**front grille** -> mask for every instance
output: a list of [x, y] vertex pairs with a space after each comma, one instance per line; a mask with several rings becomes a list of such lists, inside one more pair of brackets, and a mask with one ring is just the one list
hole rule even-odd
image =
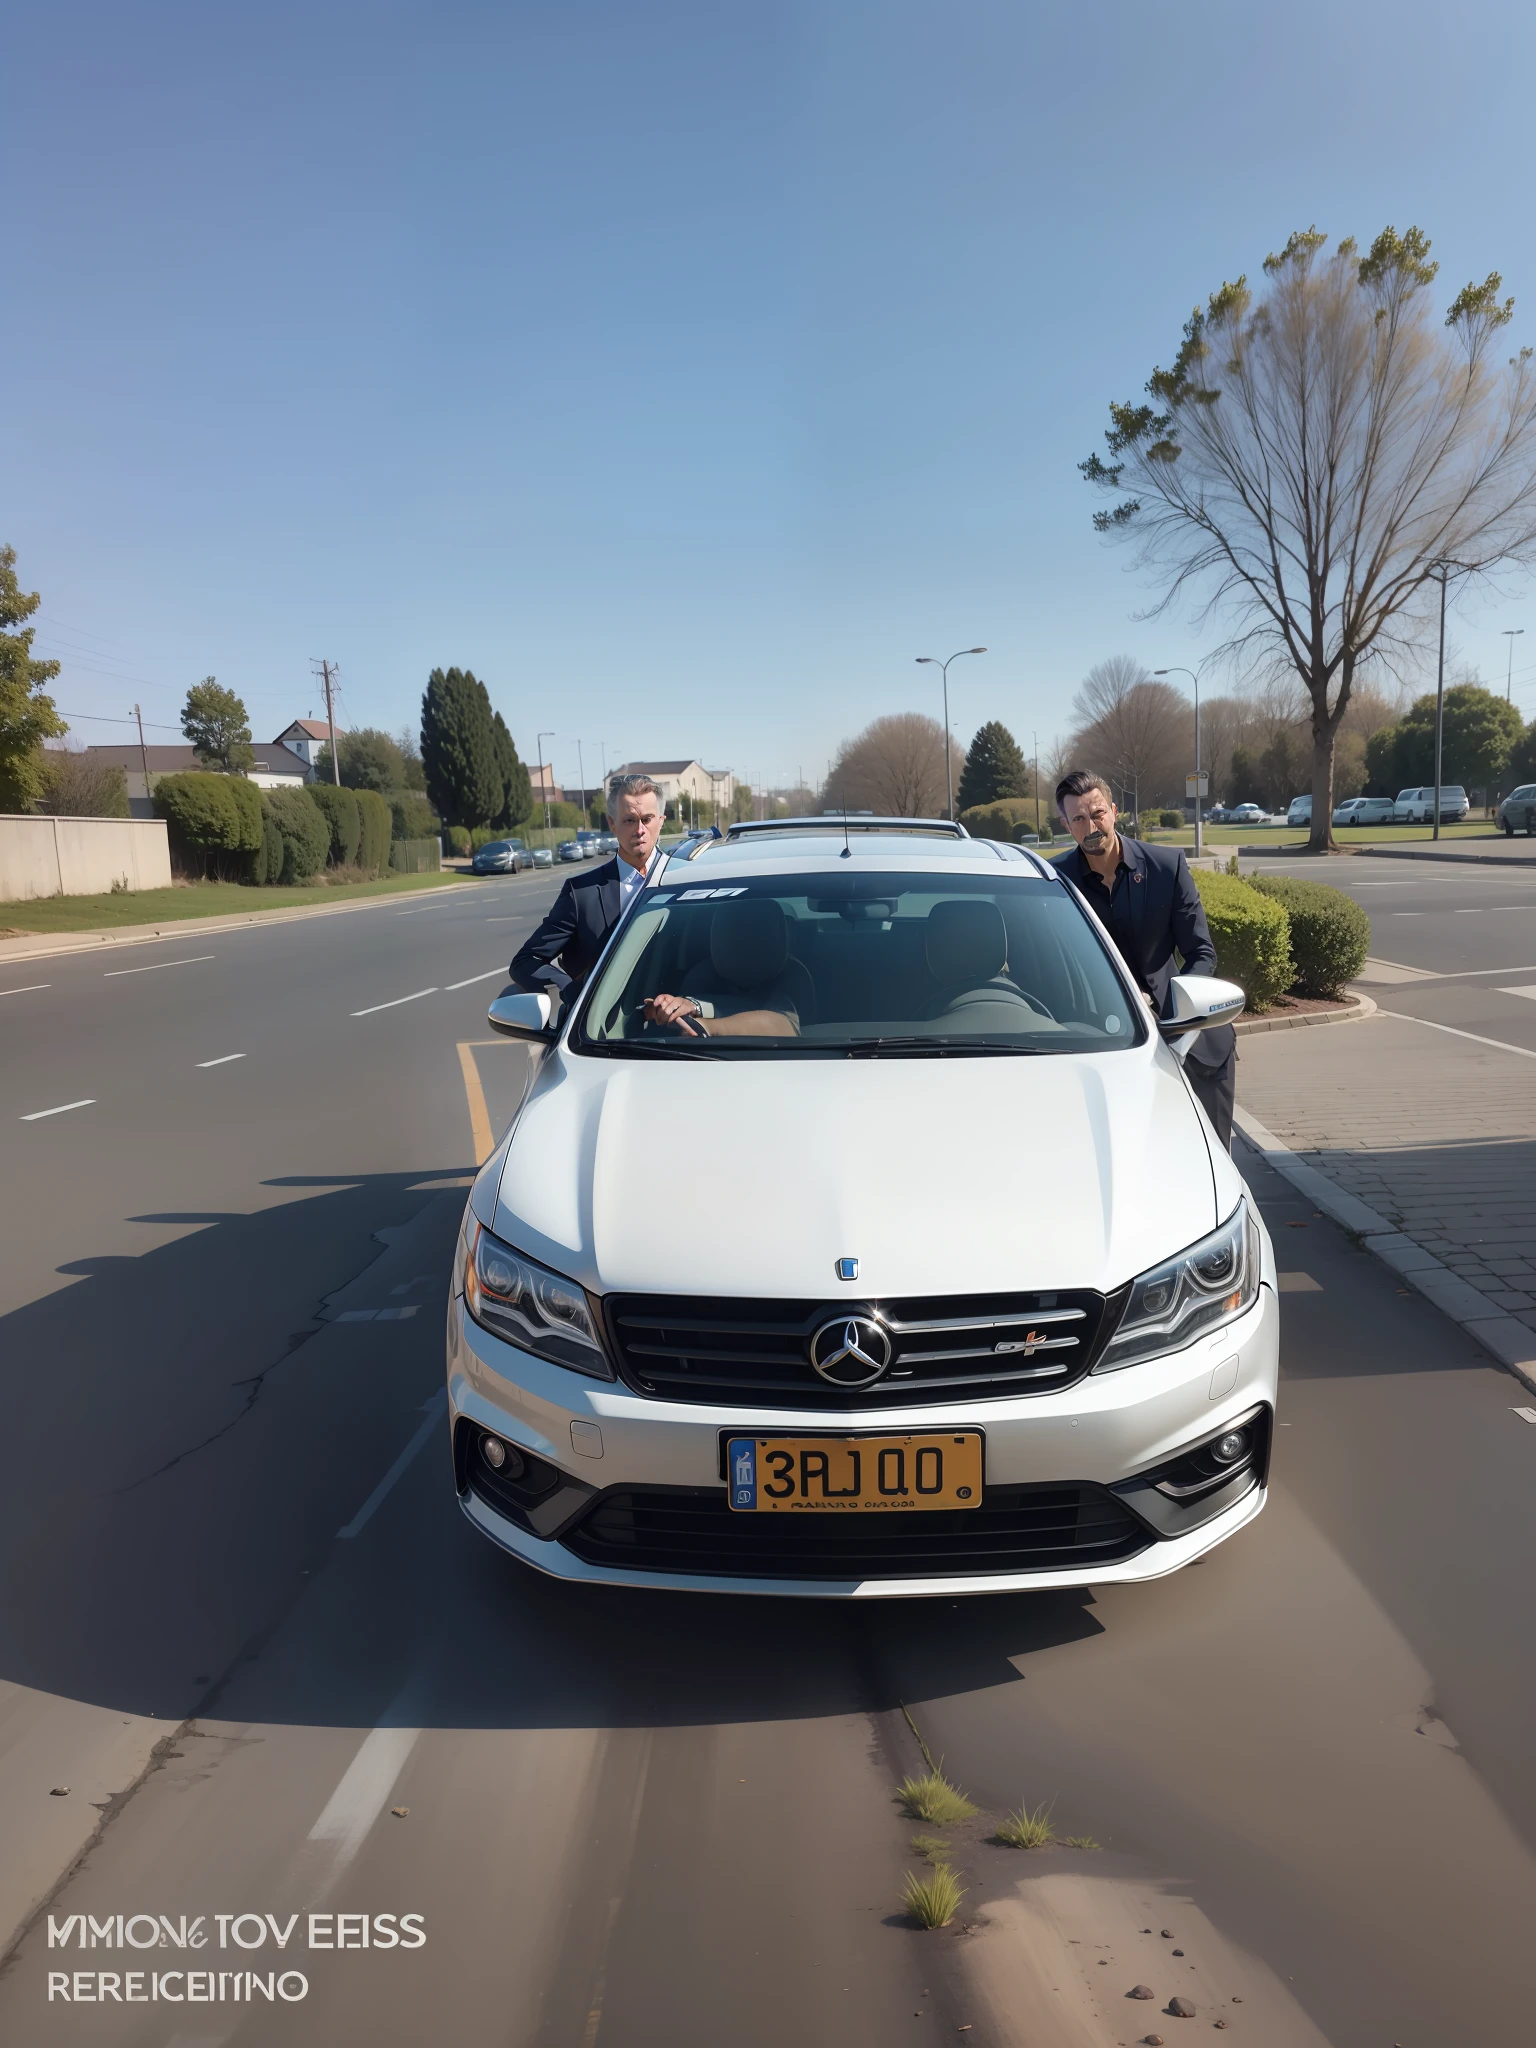
[[801, 1579], [889, 1579], [1090, 1569], [1125, 1560], [1151, 1544], [1150, 1531], [1104, 1488], [1088, 1484], [995, 1486], [976, 1509], [905, 1514], [846, 1512], [778, 1516], [731, 1512], [724, 1489], [625, 1488], [606, 1493], [560, 1538], [565, 1547], [592, 1565], [647, 1571]]
[[[1049, 1393], [1071, 1385], [1088, 1371], [1106, 1333], [1105, 1296], [1082, 1292], [907, 1298], [883, 1303], [636, 1295], [610, 1297], [605, 1306], [623, 1378], [635, 1391], [675, 1400], [808, 1409], [881, 1409], [925, 1399], [956, 1400]], [[885, 1375], [865, 1389], [836, 1386], [821, 1378], [810, 1364], [811, 1340], [822, 1325], [864, 1315], [884, 1326], [893, 1353]]]

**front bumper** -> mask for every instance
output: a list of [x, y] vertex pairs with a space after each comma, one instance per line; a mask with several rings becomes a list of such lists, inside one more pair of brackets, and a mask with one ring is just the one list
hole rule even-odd
[[[527, 1564], [563, 1580], [640, 1588], [832, 1599], [938, 1596], [1136, 1582], [1168, 1575], [1224, 1541], [1260, 1513], [1266, 1497], [1267, 1458], [1254, 1467], [1254, 1484], [1223, 1489], [1220, 1511], [1171, 1516], [1136, 1480], [1203, 1439], [1257, 1410], [1273, 1410], [1278, 1362], [1278, 1306], [1268, 1283], [1246, 1316], [1168, 1357], [1080, 1381], [1059, 1394], [880, 1411], [881, 1431], [969, 1426], [985, 1430], [986, 1489], [1076, 1487], [1123, 1507], [1144, 1539], [1128, 1554], [1084, 1564], [1063, 1560], [1024, 1571], [946, 1569], [941, 1555], [928, 1560], [920, 1576], [782, 1577], [711, 1568], [706, 1551], [697, 1570], [637, 1568], [581, 1556], [565, 1542], [596, 1507], [623, 1490], [687, 1490], [696, 1499], [725, 1491], [720, 1462], [722, 1434], [869, 1429], [868, 1413], [745, 1408], [661, 1401], [545, 1363], [482, 1330], [455, 1297], [448, 1316], [448, 1384], [451, 1440], [461, 1448], [457, 1469], [462, 1510], [482, 1533]], [[555, 1470], [561, 1484], [525, 1527], [467, 1480], [460, 1423], [468, 1430], [489, 1431]]]

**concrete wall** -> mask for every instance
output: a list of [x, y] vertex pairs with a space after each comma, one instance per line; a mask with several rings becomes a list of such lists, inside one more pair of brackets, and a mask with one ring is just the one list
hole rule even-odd
[[171, 879], [166, 823], [159, 819], [76, 818], [3, 815], [0, 819], [0, 902], [110, 892], [115, 885], [133, 890], [170, 886]]

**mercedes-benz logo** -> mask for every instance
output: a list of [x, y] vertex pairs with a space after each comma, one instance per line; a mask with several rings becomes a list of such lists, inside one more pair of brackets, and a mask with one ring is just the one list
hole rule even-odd
[[817, 1329], [810, 1342], [810, 1361], [818, 1374], [832, 1385], [850, 1390], [871, 1385], [883, 1375], [892, 1360], [892, 1345], [888, 1332], [877, 1322], [864, 1315], [832, 1319]]

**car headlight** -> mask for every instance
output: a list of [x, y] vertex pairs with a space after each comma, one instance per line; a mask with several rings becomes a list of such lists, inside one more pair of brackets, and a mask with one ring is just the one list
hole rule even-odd
[[613, 1380], [615, 1374], [602, 1346], [589, 1300], [581, 1286], [520, 1254], [471, 1217], [466, 1219], [463, 1291], [468, 1312], [484, 1329], [542, 1358], [592, 1376]]
[[1243, 1200], [1230, 1218], [1213, 1233], [1170, 1260], [1139, 1276], [1132, 1284], [1120, 1320], [1093, 1371], [1103, 1373], [1182, 1348], [1199, 1335], [1243, 1314], [1255, 1300], [1259, 1283], [1261, 1258], [1258, 1225]]

